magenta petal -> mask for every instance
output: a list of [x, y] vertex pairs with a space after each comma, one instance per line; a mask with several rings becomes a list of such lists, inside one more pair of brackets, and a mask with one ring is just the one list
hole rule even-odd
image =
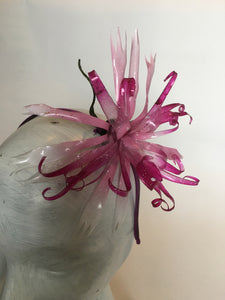
[[118, 113], [116, 104], [114, 102], [108, 93], [102, 82], [99, 77], [95, 71], [91, 71], [93, 72], [88, 73], [92, 86], [99, 102], [103, 111], [106, 116], [108, 121], [115, 120], [117, 117]]
[[42, 194], [45, 200], [52, 201], [56, 200], [62, 197], [68, 192], [69, 192], [70, 188], [69, 186], [66, 186], [63, 190], [56, 194], [51, 196], [47, 196], [46, 193], [50, 190], [52, 189], [49, 187], [43, 190]]
[[153, 138], [162, 136], [168, 134], [169, 134], [176, 131], [177, 129], [178, 131], [179, 125], [178, 123], [177, 126], [173, 128], [168, 129], [154, 132], [154, 133], [151, 137]]
[[107, 151], [105, 151], [102, 153], [101, 149], [97, 149], [96, 153], [98, 153], [98, 155], [95, 159], [91, 158], [88, 162], [77, 175], [71, 176], [69, 177], [70, 183], [72, 178], [76, 184], [76, 182], [84, 179], [93, 173], [94, 173], [102, 167], [109, 164], [114, 154], [115, 150], [115, 146], [112, 145]]
[[128, 193], [131, 189], [131, 185], [129, 172], [130, 167], [129, 165], [121, 153], [120, 158], [120, 162], [122, 177], [125, 186], [125, 190], [120, 189], [122, 188], [115, 187], [112, 183], [110, 178], [109, 181], [109, 185], [111, 189], [112, 190], [117, 194], [120, 196], [125, 197], [126, 197]]
[[[170, 211], [175, 207], [170, 208], [168, 202], [161, 198], [157, 198], [153, 200], [152, 199], [152, 203], [151, 201], [153, 207], [155, 208], [160, 207], [165, 211]], [[166, 208], [161, 205], [165, 204]]]
[[199, 183], [199, 179], [195, 178], [197, 177], [190, 176], [186, 176], [183, 178], [181, 178], [165, 171], [162, 171], [161, 173], [163, 178], [164, 178], [170, 181], [181, 184], [190, 185], [197, 185]]
[[148, 156], [144, 156], [142, 160], [143, 161], [140, 161], [136, 167], [136, 171], [139, 177], [146, 186], [151, 190], [153, 189], [155, 185], [158, 181], [162, 181], [162, 177], [159, 170], [158, 169], [154, 163], [152, 162], [150, 157]]
[[127, 118], [128, 122], [132, 117], [134, 113], [135, 105], [135, 101], [134, 96], [133, 98], [136, 88], [136, 83], [134, 79], [135, 78], [125, 78], [121, 83], [119, 97], [117, 104], [119, 112], [118, 117], [120, 122], [120, 120], [126, 121]]
[[178, 169], [172, 165], [168, 163], [166, 163], [166, 165], [164, 169], [165, 170], [172, 173], [179, 175], [184, 171], [180, 169]]
[[160, 96], [155, 104], [157, 105], [161, 105], [164, 101], [166, 97], [170, 91], [177, 77], [177, 73], [174, 71], [172, 72], [166, 77], [164, 81], [166, 81], [170, 78], [169, 82], [168, 83], [164, 89]]
[[70, 163], [54, 171], [46, 172], [42, 171], [43, 164], [46, 158], [47, 157], [42, 158], [39, 164], [39, 172], [45, 177], [53, 177], [62, 175], [66, 176], [67, 174], [85, 166], [90, 162], [95, 160], [100, 156], [107, 152], [110, 149], [114, 149], [111, 144], [106, 144], [108, 145], [101, 146], [100, 148], [92, 149], [74, 156], [74, 160]]
[[153, 202], [151, 202], [154, 208], [161, 206], [163, 200], [161, 198], [157, 198], [153, 200], [151, 201]]
[[[175, 202], [173, 198], [166, 189], [161, 182], [158, 182], [157, 186], [154, 187], [154, 188], [158, 193], [160, 197], [152, 201], [152, 205], [155, 207], [161, 206], [161, 208], [165, 211], [169, 211], [173, 210], [175, 206]], [[161, 192], [163, 192], [164, 195], [171, 200], [172, 204], [172, 206], [170, 207], [167, 201], [162, 198], [161, 196]], [[166, 205], [166, 207], [163, 206]]]
[[112, 184], [111, 179], [109, 179], [108, 182], [110, 188], [113, 192], [122, 197], [126, 197], [127, 196], [129, 191], [128, 189], [124, 190], [121, 189], [117, 187]]
[[[66, 167], [62, 169], [62, 173], [57, 170], [57, 171], [52, 173], [44, 174], [44, 176], [49, 177], [53, 177], [61, 175], [63, 173], [65, 177], [66, 181], [66, 184], [64, 189], [58, 193], [52, 196], [46, 196], [46, 192], [50, 190], [52, 188], [48, 188], [43, 191], [43, 195], [46, 200], [55, 200], [65, 195], [68, 191], [73, 190], [81, 190], [86, 186], [97, 181], [105, 172], [105, 170], [102, 171], [102, 172], [89, 182], [84, 182], [84, 181], [89, 175], [93, 174], [102, 167], [106, 165], [106, 168], [108, 168], [107, 166], [110, 162], [108, 158], [113, 156], [114, 150], [115, 152], [115, 147], [111, 147], [101, 155], [99, 152], [99, 156], [94, 159], [92, 155], [89, 155], [91, 158], [87, 163], [85, 167], [82, 168], [80, 172], [76, 175], [72, 176], [67, 176], [67, 174], [65, 171]], [[45, 157], [43, 157], [39, 165], [39, 171], [42, 175], [41, 168], [43, 163], [45, 159]], [[81, 186], [76, 187], [76, 186], [80, 181], [83, 185]]]

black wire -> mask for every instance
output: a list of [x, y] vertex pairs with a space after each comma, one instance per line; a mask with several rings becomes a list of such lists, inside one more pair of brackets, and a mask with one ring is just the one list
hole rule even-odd
[[86, 78], [91, 86], [93, 93], [93, 98], [92, 103], [90, 107], [89, 112], [90, 115], [96, 117], [97, 119], [97, 115], [95, 114], [94, 107], [95, 102], [96, 98], [96, 96], [93, 88], [91, 84], [91, 82], [89, 78], [85, 72], [83, 70], [81, 66], [81, 61], [79, 58], [78, 63], [78, 65], [79, 69], [84, 77]]

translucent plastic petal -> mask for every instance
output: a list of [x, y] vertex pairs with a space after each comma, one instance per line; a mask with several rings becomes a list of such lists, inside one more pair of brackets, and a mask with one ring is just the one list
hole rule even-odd
[[48, 106], [44, 104], [35, 104], [31, 105], [28, 105], [24, 107], [32, 114], [41, 115], [39, 116], [53, 117], [60, 118], [86, 124], [102, 128], [106, 130], [110, 129], [109, 128], [109, 124], [103, 120], [94, 117], [78, 111], [72, 111], [59, 109]]
[[147, 72], [146, 87], [146, 100], [144, 108], [142, 112], [135, 120], [131, 121], [133, 127], [135, 127], [143, 120], [146, 115], [148, 111], [149, 93], [149, 91], [151, 83], [155, 68], [155, 57], [151, 56], [149, 62], [146, 57]]
[[119, 27], [117, 33], [117, 34], [117, 46], [116, 50], [115, 47], [113, 44], [112, 37], [111, 40], [111, 46], [112, 64], [113, 68], [114, 82], [116, 94], [116, 100], [118, 100], [119, 96], [120, 85], [124, 77], [127, 61], [127, 39], [125, 35], [125, 45], [123, 50], [122, 43]]
[[140, 49], [138, 32], [136, 29], [135, 34], [135, 35], [132, 40], [131, 49], [130, 59], [129, 74], [129, 78], [134, 78], [136, 85], [135, 92], [133, 96], [133, 98], [132, 105], [133, 103], [132, 109], [132, 113], [131, 117], [132, 117], [135, 109], [135, 102], [139, 88], [139, 65]]
[[127, 118], [127, 122], [128, 120], [129, 122], [132, 117], [134, 112], [135, 104], [134, 94], [136, 89], [136, 81], [133, 79], [135, 78], [130, 78], [126, 79], [122, 79], [124, 80], [121, 82], [119, 97], [117, 105], [119, 110], [118, 117], [119, 118], [125, 121], [126, 121]]

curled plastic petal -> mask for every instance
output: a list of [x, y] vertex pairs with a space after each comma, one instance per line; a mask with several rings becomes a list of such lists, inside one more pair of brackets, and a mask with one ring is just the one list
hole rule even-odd
[[172, 72], [163, 80], [166, 81], [169, 79], [169, 82], [168, 83], [161, 94], [156, 103], [156, 105], [162, 105], [164, 101], [171, 89], [177, 77], [177, 73], [174, 71]]

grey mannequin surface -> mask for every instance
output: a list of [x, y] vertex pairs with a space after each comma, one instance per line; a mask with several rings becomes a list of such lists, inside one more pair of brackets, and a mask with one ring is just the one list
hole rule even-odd
[[[97, 183], [92, 184], [79, 191], [71, 191], [59, 199], [52, 201], [48, 201], [43, 198], [42, 191], [50, 185], [43, 179], [37, 182], [30, 182], [27, 178], [37, 171], [37, 166], [25, 169], [17, 174], [15, 170], [19, 167], [14, 162], [15, 158], [22, 153], [26, 153], [40, 146], [51, 145], [67, 141], [86, 139], [94, 136], [93, 127], [65, 120], [45, 117], [38, 117], [19, 127], [0, 147], [0, 250], [1, 300], [60, 300], [64, 299], [85, 300], [113, 300], [109, 286], [109, 282], [116, 271], [121, 265], [129, 254], [133, 240], [133, 228], [134, 194], [133, 190], [128, 194], [126, 208], [119, 223], [115, 227], [115, 214], [117, 203], [117, 196], [114, 192], [110, 191], [103, 207], [97, 210], [94, 206], [86, 221], [82, 215], [90, 201], [90, 197]], [[52, 180], [50, 184], [56, 188], [63, 183]], [[98, 218], [94, 227], [91, 223], [96, 218], [96, 213]]]

